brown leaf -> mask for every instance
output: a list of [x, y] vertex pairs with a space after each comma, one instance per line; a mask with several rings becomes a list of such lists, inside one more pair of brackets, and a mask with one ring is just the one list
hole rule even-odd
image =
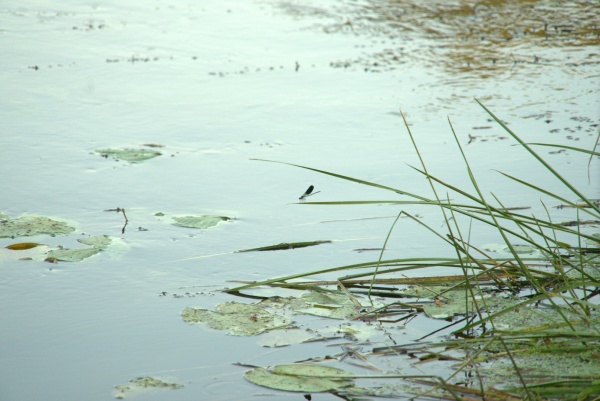
[[12, 250], [25, 250], [34, 248], [38, 246], [45, 245], [43, 244], [36, 243], [30, 242], [25, 242], [23, 243], [18, 243], [9, 245], [4, 248], [6, 248]]

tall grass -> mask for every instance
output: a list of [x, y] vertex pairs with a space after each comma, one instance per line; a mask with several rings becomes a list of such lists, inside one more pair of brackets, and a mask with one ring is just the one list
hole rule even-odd
[[[569, 377], [559, 381], [550, 377], [533, 380], [522, 372], [523, 356], [535, 350], [548, 353], [600, 358], [600, 314], [597, 300], [600, 293], [600, 267], [599, 238], [582, 231], [583, 218], [600, 225], [600, 210], [598, 201], [590, 198], [567, 180], [534, 150], [535, 146], [558, 146], [547, 144], [528, 144], [486, 107], [477, 101], [484, 111], [554, 178], [555, 183], [544, 186], [502, 172], [498, 173], [520, 186], [526, 187], [573, 210], [576, 218], [572, 224], [554, 223], [551, 212], [544, 203], [545, 216], [535, 216], [505, 207], [497, 194], [483, 192], [471, 167], [450, 119], [450, 130], [461, 156], [472, 188], [463, 189], [442, 180], [429, 171], [405, 116], [400, 113], [421, 165], [413, 168], [427, 179], [433, 196], [413, 194], [402, 189], [301, 165], [264, 160], [293, 166], [405, 196], [409, 200], [383, 199], [363, 201], [309, 202], [304, 204], [321, 205], [392, 204], [400, 206], [411, 205], [439, 208], [445, 222], [446, 232], [435, 229], [401, 209], [390, 229], [378, 260], [274, 278], [229, 289], [229, 293], [244, 294], [253, 287], [266, 285], [278, 287], [303, 288], [325, 287], [336, 283], [355, 292], [394, 298], [393, 286], [401, 284], [431, 285], [435, 278], [411, 279], [400, 276], [403, 272], [431, 267], [449, 267], [457, 269], [458, 276], [437, 278], [437, 284], [450, 284], [438, 296], [461, 287], [466, 293], [462, 326], [451, 332], [456, 337], [422, 348], [416, 347], [414, 351], [431, 352], [432, 347], [464, 350], [466, 357], [457, 372], [472, 368], [482, 361], [503, 356], [513, 368], [516, 386], [505, 390], [513, 396], [534, 399], [545, 397], [591, 399], [600, 393], [600, 373], [586, 377]], [[385, 251], [389, 238], [400, 215], [406, 215], [453, 248], [456, 258], [429, 257], [405, 259], [384, 259]], [[488, 225], [497, 231], [510, 253], [508, 258], [497, 258], [470, 243], [469, 227], [460, 225], [461, 217]], [[540, 305], [553, 311], [560, 320], [533, 327], [508, 329], [499, 327], [496, 322], [501, 316]], [[521, 295], [515, 302], [499, 310], [489, 306], [483, 296], [483, 286], [491, 286], [497, 290]], [[297, 281], [301, 278], [332, 272], [346, 273], [335, 281]], [[540, 254], [533, 260], [523, 257], [514, 243], [526, 244]], [[480, 397], [493, 399], [491, 391], [499, 390], [485, 387], [489, 382], [480, 377]], [[572, 151], [594, 158], [600, 156], [597, 151], [568, 147]], [[447, 196], [449, 192], [461, 195], [466, 201], [454, 202]], [[572, 199], [557, 195], [559, 187], [566, 189]], [[350, 274], [354, 269], [361, 269], [360, 273]], [[382, 313], [381, 307], [371, 313]], [[397, 305], [395, 300], [388, 305]]]

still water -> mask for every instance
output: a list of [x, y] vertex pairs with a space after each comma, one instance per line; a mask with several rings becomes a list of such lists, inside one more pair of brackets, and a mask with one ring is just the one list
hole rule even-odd
[[[430, 172], [468, 190], [469, 182], [447, 120], [451, 120], [483, 189], [497, 194], [508, 206], [531, 206], [531, 213], [545, 213], [538, 196], [501, 179], [496, 169], [533, 181], [559, 194], [568, 194], [494, 124], [473, 99], [478, 98], [527, 142], [548, 142], [593, 149], [600, 115], [598, 56], [593, 50], [594, 32], [564, 33], [559, 21], [550, 20], [547, 37], [536, 41], [535, 33], [511, 32], [511, 41], [497, 42], [494, 32], [483, 32], [478, 45], [455, 29], [458, 18], [469, 18], [484, 26], [494, 10], [461, 11], [418, 7], [419, 3], [372, 1], [345, 2], [207, 1], [65, 1], [56, 4], [35, 0], [0, 5], [0, 79], [3, 95], [0, 99], [0, 211], [14, 217], [24, 214], [55, 216], [75, 222], [78, 231], [71, 236], [0, 239], [0, 246], [26, 241], [73, 248], [84, 234], [122, 237], [126, 249], [116, 254], [101, 254], [82, 262], [51, 264], [40, 261], [19, 261], [0, 254], [0, 400], [109, 400], [114, 386], [144, 374], [171, 378], [187, 385], [183, 390], [143, 394], [139, 399], [218, 400], [259, 399], [270, 392], [247, 383], [235, 361], [269, 366], [333, 352], [320, 343], [273, 350], [259, 347], [254, 338], [246, 339], [183, 323], [179, 313], [187, 306], [211, 308], [232, 298], [212, 290], [234, 285], [229, 280], [254, 280], [373, 260], [376, 253], [353, 250], [381, 247], [398, 206], [320, 206], [295, 204], [310, 184], [320, 191], [312, 200], [400, 199], [399, 195], [289, 166], [249, 160], [255, 158], [295, 163], [360, 178], [430, 197], [426, 181], [409, 166], [420, 166], [398, 110], [404, 111]], [[571, 151], [541, 148], [539, 153], [589, 197], [598, 198], [598, 162]], [[402, 219], [391, 238], [387, 257], [454, 256], [416, 223]], [[156, 214], [219, 214], [237, 218], [212, 230], [195, 230], [164, 224]], [[99, 157], [95, 149], [136, 147], [150, 143], [163, 145], [161, 158], [135, 164]], [[236, 250], [291, 241], [334, 240], [331, 244], [289, 251], [231, 254]], [[442, 325], [421, 320], [397, 332], [399, 343], [411, 341]], [[586, 28], [597, 4], [582, 2], [561, 12], [575, 14]], [[436, 227], [443, 225], [438, 211], [415, 207], [406, 209]], [[478, 245], [499, 240], [494, 231], [475, 231]], [[103, 211], [118, 207], [127, 209], [129, 224], [122, 235], [123, 216]], [[572, 219], [567, 211], [556, 211], [555, 219]], [[425, 20], [433, 29], [419, 29]]]

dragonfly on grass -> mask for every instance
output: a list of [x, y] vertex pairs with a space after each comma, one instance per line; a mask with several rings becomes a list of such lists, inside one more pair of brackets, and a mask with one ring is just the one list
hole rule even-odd
[[305, 201], [307, 197], [314, 195], [320, 192], [321, 191], [317, 191], [313, 193], [314, 187], [313, 185], [310, 185], [303, 195], [299, 198], [300, 202], [304, 202]]

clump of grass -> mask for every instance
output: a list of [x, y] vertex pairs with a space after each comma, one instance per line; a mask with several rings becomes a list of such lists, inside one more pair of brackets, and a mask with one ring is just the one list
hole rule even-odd
[[[427, 178], [433, 197], [414, 194], [401, 189], [306, 166], [278, 162], [406, 196], [408, 200], [391, 200], [308, 202], [303, 204], [322, 205], [393, 204], [398, 206], [419, 205], [438, 208], [445, 221], [446, 233], [434, 229], [401, 208], [390, 229], [377, 260], [264, 280], [230, 289], [230, 293], [244, 295], [254, 287], [265, 286], [305, 289], [334, 286], [345, 291], [392, 299], [387, 307], [368, 310], [361, 315], [389, 316], [399, 304], [420, 311], [421, 307], [416, 304], [398, 302], [395, 286], [404, 284], [421, 286], [446, 285], [445, 289], [436, 293], [436, 300], [444, 300], [444, 294], [460, 289], [466, 293], [461, 325], [452, 332], [454, 338], [432, 344], [404, 347], [427, 358], [442, 359], [446, 353], [461, 350], [464, 356], [452, 377], [463, 371], [475, 372], [479, 384], [478, 395], [487, 399], [496, 399], [495, 394], [533, 399], [542, 397], [590, 399], [600, 393], [600, 370], [593, 370], [600, 366], [600, 316], [597, 298], [600, 293], [600, 250], [598, 238], [581, 230], [581, 226], [587, 222], [600, 223], [600, 208], [597, 200], [591, 199], [567, 180], [533, 149], [534, 145], [555, 146], [547, 144], [528, 144], [487, 108], [477, 101], [486, 113], [495, 121], [578, 201], [573, 201], [558, 195], [555, 189], [535, 184], [502, 172], [502, 176], [574, 210], [575, 220], [569, 224], [553, 222], [549, 208], [544, 204], [546, 215], [541, 217], [524, 214], [520, 209], [507, 208], [495, 193], [485, 194], [481, 189], [450, 121], [450, 129], [461, 154], [472, 188], [468, 190], [450, 184], [430, 173], [404, 115], [400, 113], [422, 166], [413, 168]], [[405, 259], [384, 259], [388, 239], [401, 215], [409, 217], [450, 246], [457, 256], [453, 258], [429, 257]], [[483, 223], [496, 229], [510, 253], [510, 257], [499, 259], [470, 243], [468, 229], [460, 225], [461, 217]], [[565, 367], [582, 360], [589, 361], [590, 370], [545, 372], [531, 366], [527, 357], [533, 354], [539, 357], [560, 356]], [[458, 275], [432, 278], [400, 277], [403, 273], [432, 267], [456, 268]], [[501, 390], [494, 381], [495, 373], [481, 370], [480, 362], [493, 360], [510, 366], [510, 377], [498, 381], [506, 383]], [[514, 302], [500, 306], [494, 305], [484, 296], [491, 289], [517, 296]], [[514, 320], [525, 310], [545, 310], [541, 319], [514, 326]], [[304, 277], [333, 272], [346, 273], [335, 281], [298, 281]], [[539, 256], [532, 259], [523, 257], [513, 239], [538, 251]], [[569, 147], [573, 151], [592, 158], [600, 156], [599, 152]], [[447, 192], [461, 195], [465, 202], [453, 202]], [[387, 352], [399, 352], [395, 347], [386, 347]], [[453, 398], [462, 391], [453, 387]]]

